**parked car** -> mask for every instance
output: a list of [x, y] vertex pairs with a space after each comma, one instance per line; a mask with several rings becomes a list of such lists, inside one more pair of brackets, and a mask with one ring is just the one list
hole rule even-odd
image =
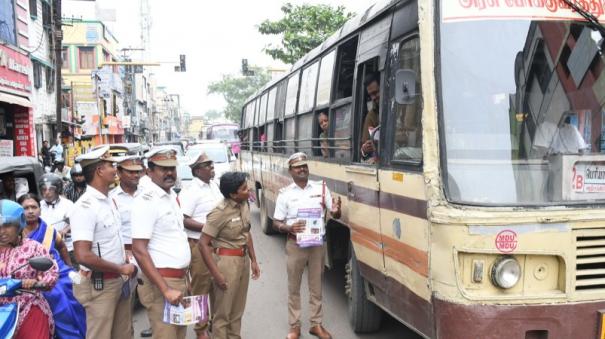
[[217, 180], [221, 177], [223, 173], [234, 170], [233, 169], [236, 158], [232, 153], [230, 146], [226, 143], [218, 141], [212, 141], [208, 140], [201, 143], [190, 146], [185, 156], [191, 161], [198, 158], [201, 153], [205, 151], [209, 158], [213, 160], [215, 169], [215, 179]]

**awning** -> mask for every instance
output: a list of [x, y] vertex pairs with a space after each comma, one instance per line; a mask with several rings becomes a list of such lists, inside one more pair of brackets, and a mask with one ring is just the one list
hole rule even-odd
[[30, 108], [33, 107], [32, 104], [29, 99], [19, 96], [0, 92], [0, 102], [6, 102], [12, 104]]

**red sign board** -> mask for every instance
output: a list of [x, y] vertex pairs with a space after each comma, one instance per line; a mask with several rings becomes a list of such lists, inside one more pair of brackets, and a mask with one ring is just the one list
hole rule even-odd
[[23, 110], [14, 112], [14, 128], [15, 154], [17, 156], [35, 156], [34, 142], [35, 138], [33, 128], [34, 124], [32, 111], [24, 108]]
[[27, 95], [31, 92], [31, 83], [29, 79], [29, 75], [32, 68], [30, 59], [26, 56], [6, 46], [0, 45], [0, 89], [18, 94]]

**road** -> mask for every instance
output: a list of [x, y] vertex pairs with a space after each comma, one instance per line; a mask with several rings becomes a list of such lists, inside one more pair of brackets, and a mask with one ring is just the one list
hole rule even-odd
[[[285, 257], [285, 238], [281, 236], [266, 236], [260, 230], [258, 209], [252, 208], [252, 230], [258, 260], [261, 267], [261, 276], [259, 280], [250, 282], [246, 309], [243, 320], [242, 329], [242, 337], [250, 339], [264, 338], [275, 339], [285, 338], [288, 330], [287, 315], [287, 285]], [[418, 335], [387, 315], [385, 315], [381, 332], [370, 334], [355, 334], [351, 329], [348, 321], [346, 297], [344, 293], [343, 266], [325, 272], [323, 297], [324, 319], [324, 325], [332, 334], [334, 338], [341, 339], [361, 338], [366, 339], [420, 339]], [[303, 277], [302, 295], [303, 305], [303, 317], [302, 338], [315, 338], [307, 333], [308, 329], [308, 308], [304, 301], [308, 300], [306, 277]], [[139, 337], [140, 331], [148, 326], [148, 322], [144, 309], [137, 309], [134, 318], [135, 338]], [[195, 339], [194, 331], [190, 327], [187, 338]]]

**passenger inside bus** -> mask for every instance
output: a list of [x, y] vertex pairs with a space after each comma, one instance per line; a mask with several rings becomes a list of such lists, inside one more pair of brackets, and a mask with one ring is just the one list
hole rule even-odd
[[320, 111], [317, 116], [318, 122], [320, 129], [319, 137], [320, 141], [319, 140], [321, 155], [325, 158], [329, 158], [329, 145], [328, 141], [329, 121], [328, 115], [326, 111]]
[[371, 134], [380, 123], [379, 114], [380, 88], [380, 74], [377, 72], [368, 75], [365, 80], [364, 83], [368, 95], [371, 100], [371, 107], [365, 117], [362, 129], [361, 148], [361, 158], [363, 162], [370, 163], [375, 163], [378, 155], [375, 149], [374, 141], [370, 139]]

